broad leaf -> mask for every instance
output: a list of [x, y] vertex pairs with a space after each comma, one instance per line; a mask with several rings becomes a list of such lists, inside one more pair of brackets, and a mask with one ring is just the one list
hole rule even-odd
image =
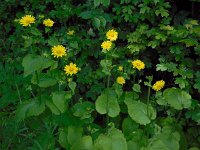
[[63, 91], [59, 91], [61, 92], [55, 92], [52, 94], [52, 98], [53, 102], [57, 109], [59, 109], [60, 112], [63, 113], [66, 111], [67, 105], [67, 100], [65, 96], [67, 94]]
[[[125, 100], [125, 104], [126, 104], [128, 108], [128, 112], [131, 118], [136, 122], [143, 125], [149, 124], [151, 121], [152, 120], [156, 118], [156, 112], [153, 107], [149, 105], [148, 108], [148, 112], [147, 109], [147, 105], [139, 101], [136, 101], [128, 98], [126, 99]], [[149, 112], [149, 117], [148, 115]]]
[[99, 135], [99, 136], [96, 140], [94, 144], [94, 150], [127, 150], [127, 145], [126, 138], [125, 140], [123, 133], [119, 130], [114, 128], [109, 130], [107, 135], [103, 134]]
[[22, 66], [24, 67], [24, 77], [25, 77], [35, 72], [36, 71], [40, 71], [51, 66], [54, 67], [54, 65], [56, 69], [57, 66], [55, 65], [56, 63], [56, 62], [47, 58], [40, 56], [33, 55], [31, 54], [27, 54], [29, 55], [25, 56], [22, 62]]
[[110, 117], [114, 117], [118, 116], [120, 112], [120, 108], [117, 100], [117, 96], [116, 96], [115, 92], [109, 89], [107, 90], [105, 90], [97, 99], [95, 105], [97, 112], [99, 112], [101, 114], [105, 114], [107, 113]]
[[168, 104], [172, 107], [178, 110], [180, 110], [184, 108], [189, 108], [191, 105], [191, 98], [190, 94], [189, 94], [186, 92], [180, 89], [174, 88], [169, 88], [165, 90], [163, 94], [164, 97]]
[[94, 150], [93, 146], [93, 142], [91, 136], [83, 136], [78, 142], [74, 144], [70, 150]]
[[16, 111], [16, 119], [17, 121], [21, 121], [28, 117], [33, 116], [37, 116], [41, 114], [45, 109], [45, 105], [42, 101], [41, 103], [38, 99], [31, 99], [31, 100], [23, 102], [23, 103], [19, 105]]

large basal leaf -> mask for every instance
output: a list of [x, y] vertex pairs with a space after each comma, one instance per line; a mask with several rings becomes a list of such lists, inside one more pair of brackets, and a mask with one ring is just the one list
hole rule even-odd
[[95, 105], [97, 112], [99, 112], [101, 114], [106, 114], [106, 113], [111, 117], [115, 117], [120, 114], [120, 109], [115, 92], [109, 89], [107, 90], [105, 90], [97, 99]]
[[82, 135], [83, 129], [82, 127], [70, 126], [68, 126], [68, 133], [67, 138], [69, 143], [72, 145], [74, 144], [81, 139]]
[[178, 132], [174, 131], [169, 127], [164, 127], [162, 130], [162, 132], [151, 139], [150, 140], [150, 141], [148, 145], [148, 146], [141, 150], [179, 150], [179, 144], [180, 136]]
[[127, 145], [126, 138], [125, 140], [123, 133], [119, 130], [114, 128], [109, 130], [107, 135], [103, 134], [99, 135], [99, 136], [96, 140], [94, 144], [94, 150], [127, 150]]
[[45, 103], [43, 102], [41, 102], [37, 99], [33, 99], [26, 101], [19, 105], [16, 111], [16, 119], [17, 121], [21, 121], [28, 117], [33, 116], [37, 116], [41, 114], [45, 109]]
[[90, 102], [86, 101], [87, 102], [83, 102], [77, 103], [75, 104], [72, 109], [73, 109], [73, 115], [77, 117], [80, 117], [82, 119], [91, 118], [91, 114], [94, 109], [94, 104]]
[[[128, 113], [133, 120], [138, 123], [144, 125], [149, 124], [151, 121], [152, 120], [156, 118], [156, 112], [153, 107], [149, 105], [148, 108], [148, 113], [147, 110], [147, 105], [139, 101], [135, 101], [135, 100], [129, 98], [125, 98], [125, 104], [127, 105], [128, 109]], [[149, 112], [149, 117], [148, 115]]]
[[46, 68], [51, 67], [55, 68], [57, 67], [57, 63], [54, 61], [47, 58], [41, 56], [37, 56], [32, 54], [29, 54], [27, 55], [23, 58], [22, 65], [24, 68], [24, 77], [25, 77], [35, 72], [36, 71], [40, 71]]
[[190, 94], [180, 89], [174, 88], [169, 88], [165, 90], [163, 94], [164, 97], [168, 104], [172, 107], [178, 110], [180, 110], [184, 108], [189, 108], [191, 105], [191, 98]]
[[60, 112], [63, 113], [65, 112], [67, 108], [67, 104], [68, 102], [66, 98], [66, 95], [67, 93], [63, 91], [58, 91], [60, 92], [54, 92], [52, 95], [52, 99], [53, 103]]
[[38, 85], [40, 87], [46, 88], [54, 85], [57, 83], [57, 80], [49, 75], [49, 74], [44, 73], [40, 73], [39, 75], [38, 73], [38, 80], [37, 82], [37, 78], [35, 74], [33, 76], [31, 80], [31, 83]]
[[94, 150], [93, 146], [93, 142], [91, 136], [83, 136], [79, 141], [72, 146], [70, 150]]

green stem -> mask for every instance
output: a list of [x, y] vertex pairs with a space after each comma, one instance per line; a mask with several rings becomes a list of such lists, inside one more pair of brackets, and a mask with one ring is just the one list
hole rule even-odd
[[[150, 100], [149, 102], [150, 98], [151, 88], [149, 85], [148, 89], [147, 102], [147, 116], [150, 120], [149, 110], [149, 106]], [[149, 129], [149, 125], [147, 125], [147, 136], [148, 140], [150, 136]]]
[[42, 92], [40, 87], [39, 86], [39, 76], [37, 71], [35, 71], [36, 76], [37, 84], [39, 88], [39, 97], [41, 101], [41, 94]]
[[20, 103], [21, 105], [22, 102], [21, 97], [18, 86], [15, 82], [15, 84], [17, 91]]
[[[106, 93], [107, 97], [106, 104], [106, 126], [108, 129], [109, 120], [109, 116], [108, 115], [109, 111], [108, 104], [108, 95], [109, 93], [108, 92], [110, 84], [110, 74], [107, 78], [107, 83], [106, 87], [107, 89]], [[106, 53], [106, 62], [108, 59], [108, 57]]]
[[149, 103], [150, 97], [151, 87], [148, 87], [148, 91], [147, 100], [147, 116], [150, 117], [149, 115], [149, 111], [148, 106], [149, 108]]

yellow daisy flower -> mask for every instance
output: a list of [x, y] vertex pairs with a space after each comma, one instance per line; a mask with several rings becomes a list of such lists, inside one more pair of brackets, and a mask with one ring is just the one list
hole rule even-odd
[[112, 46], [112, 42], [110, 41], [104, 41], [101, 45], [102, 49], [105, 50], [109, 51], [110, 50]]
[[54, 23], [54, 21], [50, 19], [45, 19], [43, 22], [43, 24], [47, 27], [52, 27]]
[[79, 69], [76, 65], [76, 64], [71, 63], [68, 65], [66, 65], [64, 69], [65, 73], [66, 74], [72, 76], [73, 74], [77, 74], [79, 70]]
[[138, 68], [136, 69], [141, 70], [145, 68], [145, 66], [144, 62], [143, 62], [140, 60], [135, 60], [133, 61], [132, 62], [133, 68]]
[[121, 66], [119, 66], [118, 69], [118, 71], [123, 71], [123, 67]]
[[116, 41], [116, 40], [118, 37], [118, 32], [117, 32], [113, 29], [111, 30], [109, 30], [106, 34], [107, 39], [111, 41]]
[[120, 77], [117, 77], [116, 82], [117, 80], [117, 83], [122, 85], [125, 84], [125, 80], [122, 76], [118, 76]]
[[27, 16], [23, 16], [19, 21], [19, 23], [23, 26], [31, 26], [31, 24], [35, 23], [35, 17], [30, 15], [25, 15]]
[[153, 90], [157, 91], [161, 90], [164, 86], [165, 85], [165, 81], [161, 80], [159, 81], [155, 81], [157, 82], [153, 85], [152, 89], [153, 87]]
[[72, 35], [76, 32], [73, 30], [71, 30], [67, 32], [67, 35]]
[[66, 51], [65, 47], [62, 46], [62, 45], [59, 45], [52, 47], [52, 54], [53, 56], [58, 58], [59, 57], [67, 56], [66, 55]]

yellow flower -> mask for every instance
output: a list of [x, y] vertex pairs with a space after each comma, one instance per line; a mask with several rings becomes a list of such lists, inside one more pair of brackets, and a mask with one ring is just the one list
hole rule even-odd
[[118, 69], [118, 71], [123, 71], [123, 67], [121, 66], [119, 66]]
[[66, 74], [72, 76], [74, 74], [78, 74], [76, 73], [80, 70], [79, 69], [76, 65], [76, 64], [71, 63], [68, 65], [66, 65], [64, 69], [65, 73]]
[[67, 35], [72, 35], [76, 32], [73, 30], [71, 30], [67, 32]]
[[101, 46], [103, 49], [104, 50], [110, 51], [108, 50], [110, 50], [112, 46], [112, 42], [110, 41], [104, 41], [101, 45]]
[[45, 19], [43, 22], [43, 24], [47, 27], [52, 27], [54, 23], [55, 22], [50, 19]]
[[161, 80], [159, 81], [155, 81], [157, 82], [153, 85], [152, 89], [153, 87], [153, 90], [157, 91], [161, 90], [164, 86], [165, 85], [165, 81]]
[[118, 32], [117, 32], [113, 29], [111, 30], [109, 30], [106, 34], [107, 39], [111, 41], [116, 41], [116, 40], [118, 37]]
[[137, 68], [139, 70], [146, 68], [145, 67], [144, 61], [143, 63], [141, 60], [135, 60], [133, 61], [132, 62], [133, 68]]
[[122, 84], [121, 85], [125, 84], [125, 79], [121, 76], [117, 77], [117, 80], [116, 80], [118, 84]]
[[66, 55], [66, 51], [65, 47], [62, 46], [62, 45], [59, 45], [52, 47], [52, 54], [53, 56], [59, 58], [57, 57], [62, 57]]
[[35, 17], [34, 17], [30, 15], [25, 15], [27, 16], [23, 16], [19, 21], [22, 26], [31, 26], [32, 23], [35, 23]]

